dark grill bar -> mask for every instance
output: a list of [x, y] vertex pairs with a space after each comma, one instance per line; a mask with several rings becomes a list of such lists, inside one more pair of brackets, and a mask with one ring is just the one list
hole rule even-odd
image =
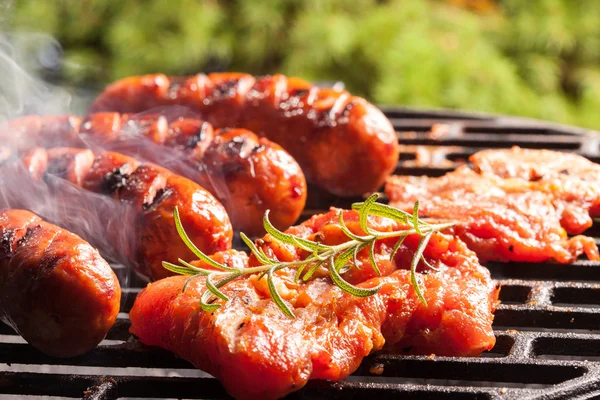
[[[367, 358], [353, 376], [343, 382], [312, 381], [302, 390], [291, 395], [289, 399], [520, 399], [567, 399], [600, 397], [600, 263], [581, 260], [572, 265], [551, 264], [489, 263], [493, 276], [502, 286], [501, 303], [495, 315], [496, 347], [479, 358], [459, 358], [427, 356], [401, 356], [381, 353]], [[128, 334], [129, 322], [126, 315], [143, 283], [134, 279], [123, 297], [122, 314], [102, 345], [86, 355], [70, 359], [57, 359], [45, 356], [26, 344], [7, 326], [0, 324], [0, 394], [67, 397], [93, 399], [115, 399], [121, 397], [223, 399], [229, 398], [217, 381], [166, 351], [146, 348]], [[530, 120], [446, 111], [409, 110], [383, 107], [397, 129], [402, 151], [396, 174], [440, 176], [465, 162], [471, 154], [485, 148], [508, 148], [514, 145], [531, 148], [544, 148], [575, 152], [596, 162], [600, 162], [600, 133]], [[331, 206], [346, 207], [354, 200], [342, 200], [312, 188], [304, 218]], [[600, 222], [585, 234], [600, 238]]]

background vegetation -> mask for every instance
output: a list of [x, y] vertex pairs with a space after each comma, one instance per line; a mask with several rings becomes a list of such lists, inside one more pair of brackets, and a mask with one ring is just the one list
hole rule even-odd
[[73, 85], [93, 86], [129, 75], [161, 71], [170, 74], [188, 74], [200, 71], [237, 70], [260, 74], [280, 72], [313, 80], [341, 80], [352, 91], [379, 103], [468, 109], [536, 117], [600, 129], [600, 0], [212, 0], [56, 0], [14, 0], [6, 21], [12, 30], [45, 32], [57, 38], [64, 48], [64, 59], [59, 78]]

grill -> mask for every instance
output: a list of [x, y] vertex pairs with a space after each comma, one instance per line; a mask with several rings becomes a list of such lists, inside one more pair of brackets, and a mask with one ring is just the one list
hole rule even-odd
[[[378, 354], [368, 357], [354, 375], [342, 382], [311, 381], [304, 389], [291, 395], [289, 399], [388, 399], [401, 397], [407, 399], [526, 399], [533, 398], [556, 399], [592, 398], [600, 395], [600, 263], [581, 260], [570, 266], [550, 264], [488, 264], [494, 278], [502, 285], [501, 302], [493, 322], [498, 344], [480, 358], [464, 358]], [[122, 311], [115, 325], [101, 345], [86, 355], [70, 359], [56, 359], [43, 355], [28, 345], [8, 327], [0, 323], [0, 392], [14, 398], [26, 395], [39, 395], [93, 399], [140, 398], [189, 398], [216, 399], [229, 398], [218, 381], [165, 351], [146, 348], [128, 333], [129, 321], [126, 314], [144, 283], [134, 278], [123, 296]], [[403, 148], [396, 174], [439, 176], [454, 169], [476, 151], [486, 148], [505, 148], [515, 145], [528, 148], [544, 148], [575, 152], [600, 163], [600, 134], [581, 129], [523, 119], [438, 111], [422, 111], [383, 107], [396, 129]], [[353, 201], [339, 199], [312, 188], [304, 218], [331, 206], [346, 207]], [[586, 234], [600, 238], [600, 222]], [[127, 278], [125, 269], [117, 267], [118, 274]]]

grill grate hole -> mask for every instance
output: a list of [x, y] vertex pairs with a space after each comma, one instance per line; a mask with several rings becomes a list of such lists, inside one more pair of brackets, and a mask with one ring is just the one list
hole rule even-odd
[[529, 286], [523, 286], [507, 284], [503, 284], [501, 287], [500, 296], [500, 300], [502, 304], [525, 304], [530, 293], [531, 289]]
[[553, 385], [583, 375], [586, 371], [584, 367], [557, 365], [537, 364], [515, 362], [511, 363], [493, 362], [468, 362], [468, 359], [462, 359], [467, 362], [458, 362], [457, 360], [437, 359], [435, 363], [431, 363], [427, 358], [404, 358], [392, 355], [383, 355], [364, 361], [359, 369], [354, 375], [373, 376], [368, 372], [373, 364], [383, 365], [382, 373], [376, 376], [383, 377], [429, 379], [438, 379], [450, 381], [485, 382], [501, 382], [501, 387], [504, 383], [525, 384], [534, 384]]
[[563, 307], [579, 307], [600, 308], [600, 287], [596, 288], [559, 287], [559, 288], [554, 289], [552, 299], [553, 305]]
[[600, 339], [582, 338], [556, 338], [540, 337], [533, 340], [533, 355], [537, 358], [562, 359], [576, 359], [592, 361], [600, 361]]

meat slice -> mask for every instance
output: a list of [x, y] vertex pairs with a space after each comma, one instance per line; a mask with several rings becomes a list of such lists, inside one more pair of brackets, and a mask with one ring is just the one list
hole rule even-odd
[[600, 216], [600, 166], [577, 154], [559, 152], [547, 150], [534, 150], [515, 147], [509, 150], [488, 150], [475, 153], [470, 159], [474, 165], [474, 169], [484, 177], [497, 177], [507, 179], [514, 178], [519, 184], [544, 193], [550, 198], [561, 216], [561, 224], [570, 234], [577, 234], [592, 226], [593, 220], [590, 218]]
[[[581, 253], [593, 260], [599, 259], [598, 249], [592, 238], [581, 236], [569, 238], [567, 234], [579, 234], [591, 226], [594, 209], [600, 201], [600, 182], [594, 184], [595, 170], [600, 167], [579, 156], [543, 150], [538, 152], [540, 163], [537, 167], [533, 163], [536, 151], [515, 148], [511, 150], [485, 151], [473, 155], [474, 169], [464, 166], [439, 178], [394, 176], [388, 180], [385, 190], [393, 206], [411, 211], [415, 201], [420, 200], [420, 215], [435, 219], [456, 220], [462, 222], [452, 230], [475, 251], [483, 263], [491, 260], [537, 262], [553, 259], [561, 263], [572, 263]], [[551, 152], [556, 159], [565, 156], [564, 160], [545, 165], [543, 161], [549, 159]], [[567, 176], [563, 171], [571, 171]], [[600, 174], [595, 178], [600, 181]]]
[[[270, 298], [266, 281], [254, 275], [231, 282], [222, 289], [231, 299], [214, 312], [202, 312], [199, 299], [205, 289], [204, 278], [195, 278], [182, 293], [187, 276], [170, 277], [151, 284], [139, 295], [130, 314], [132, 331], [143, 343], [168, 349], [219, 379], [232, 396], [242, 399], [276, 399], [303, 387], [309, 379], [342, 380], [355, 370], [363, 358], [374, 351], [386, 348], [391, 351], [452, 356], [476, 356], [493, 347], [495, 340], [492, 329], [493, 312], [497, 302], [498, 291], [490, 277], [489, 271], [480, 265], [474, 253], [459, 238], [439, 233], [433, 236], [423, 255], [435, 270], [422, 263], [418, 266], [418, 278], [428, 305], [421, 304], [411, 284], [409, 266], [420, 238], [409, 235], [391, 261], [390, 256], [395, 240], [387, 239], [376, 242], [375, 257], [382, 276], [377, 276], [368, 264], [368, 251], [358, 253], [358, 264], [343, 275], [345, 279], [360, 287], [372, 287], [381, 283], [383, 288], [373, 296], [362, 298], [352, 296], [333, 285], [325, 270], [319, 270], [309, 282], [294, 283], [294, 270], [281, 270], [274, 278], [278, 290], [294, 311], [296, 319], [287, 318]], [[298, 236], [329, 244], [342, 243], [348, 240], [339, 226], [337, 209], [333, 209], [287, 231]], [[282, 261], [301, 260], [307, 253], [276, 241], [268, 235], [256, 243], [267, 253]], [[233, 267], [259, 264], [254, 258], [231, 250], [214, 254], [213, 259]], [[406, 227], [382, 218], [370, 218], [371, 229], [382, 231], [400, 230]], [[362, 235], [356, 211], [344, 211], [344, 218], [349, 230]]]

